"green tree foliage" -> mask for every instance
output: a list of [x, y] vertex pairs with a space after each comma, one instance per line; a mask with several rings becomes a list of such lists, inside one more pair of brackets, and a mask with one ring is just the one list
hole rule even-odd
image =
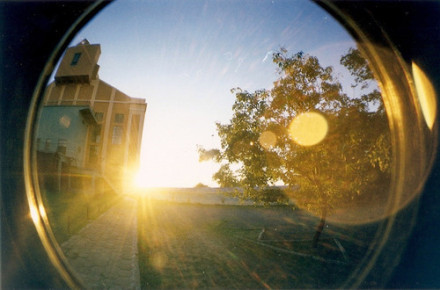
[[356, 86], [361, 85], [362, 88], [368, 88], [368, 81], [375, 79], [371, 71], [368, 66], [367, 60], [362, 56], [360, 51], [354, 48], [350, 48], [346, 54], [341, 57], [340, 62], [343, 65], [348, 69], [351, 75], [355, 77], [355, 83], [351, 86]]
[[230, 168], [228, 164], [223, 164], [217, 172], [213, 175], [213, 179], [222, 187], [235, 187], [239, 186], [239, 182]]
[[[351, 85], [354, 88], [360, 87], [360, 91], [363, 92], [371, 86], [375, 84], [374, 78], [373, 74], [369, 68], [367, 61], [361, 54], [361, 53], [358, 49], [350, 48], [346, 54], [341, 57], [340, 63], [347, 68], [350, 73], [354, 78], [355, 83]], [[366, 106], [376, 105], [378, 114], [384, 115], [384, 108], [380, 92], [375, 88], [367, 93], [360, 96], [359, 100], [355, 100], [358, 106], [363, 107], [364, 110]]]
[[[287, 201], [268, 188], [279, 181], [286, 185], [285, 197], [294, 200], [297, 205], [321, 215], [321, 231], [327, 213], [337, 207], [343, 206], [359, 198], [368, 199], [368, 194], [377, 186], [386, 184], [389, 173], [390, 151], [389, 130], [379, 91], [375, 88], [371, 89], [373, 76], [366, 61], [357, 50], [351, 49], [341, 58], [341, 62], [355, 79], [354, 87], [360, 86], [361, 97], [349, 98], [344, 92], [331, 67], [322, 67], [317, 58], [301, 52], [291, 55], [283, 49], [273, 55], [273, 62], [277, 65], [279, 77], [272, 90], [259, 90], [252, 93], [238, 88], [232, 90], [236, 97], [232, 110], [233, 114], [228, 124], [217, 124], [217, 129], [221, 142], [221, 149], [216, 152], [216, 160], [223, 164], [213, 178], [222, 186], [238, 185], [243, 188], [242, 198], [263, 202]], [[328, 123], [328, 132], [322, 142], [312, 146], [302, 146], [293, 140], [288, 126], [299, 115], [307, 112], [319, 112]]]

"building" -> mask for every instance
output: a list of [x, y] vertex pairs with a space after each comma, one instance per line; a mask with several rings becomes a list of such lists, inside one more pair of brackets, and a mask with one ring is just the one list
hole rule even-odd
[[78, 45], [68, 48], [55, 75], [55, 81], [48, 85], [44, 99], [44, 106], [41, 111], [37, 133], [37, 151], [43, 153], [56, 153], [70, 162], [72, 167], [100, 175], [118, 189], [122, 189], [126, 180], [136, 171], [139, 165], [140, 149], [145, 114], [147, 105], [144, 99], [132, 98], [100, 79], [98, 74], [99, 68], [98, 62], [101, 51], [100, 44], [91, 44], [86, 40], [82, 40]]

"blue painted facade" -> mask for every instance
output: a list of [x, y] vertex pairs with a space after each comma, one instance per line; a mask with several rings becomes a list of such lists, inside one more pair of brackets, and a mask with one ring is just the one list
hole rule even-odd
[[41, 152], [52, 153], [58, 152], [71, 159], [76, 167], [85, 167], [85, 154], [87, 146], [87, 138], [89, 133], [96, 123], [91, 110], [88, 106], [44, 106], [41, 111], [38, 123], [36, 145], [37, 150]]

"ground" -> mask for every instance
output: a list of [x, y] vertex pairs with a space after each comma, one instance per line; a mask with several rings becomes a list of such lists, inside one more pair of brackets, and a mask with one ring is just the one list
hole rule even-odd
[[143, 198], [138, 204], [138, 240], [141, 287], [168, 288], [332, 288], [340, 286], [349, 276], [361, 260], [373, 240], [376, 229], [376, 225], [343, 227], [331, 224], [326, 227], [317, 249], [311, 248], [311, 242], [318, 219], [302, 210], [293, 210], [291, 206], [278, 206], [208, 205], [160, 201]]

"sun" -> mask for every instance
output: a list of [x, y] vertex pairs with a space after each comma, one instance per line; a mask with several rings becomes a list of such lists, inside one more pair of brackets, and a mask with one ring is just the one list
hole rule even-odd
[[147, 179], [144, 177], [146, 176], [146, 172], [145, 171], [140, 169], [134, 174], [132, 182], [134, 187], [138, 189], [148, 188]]

